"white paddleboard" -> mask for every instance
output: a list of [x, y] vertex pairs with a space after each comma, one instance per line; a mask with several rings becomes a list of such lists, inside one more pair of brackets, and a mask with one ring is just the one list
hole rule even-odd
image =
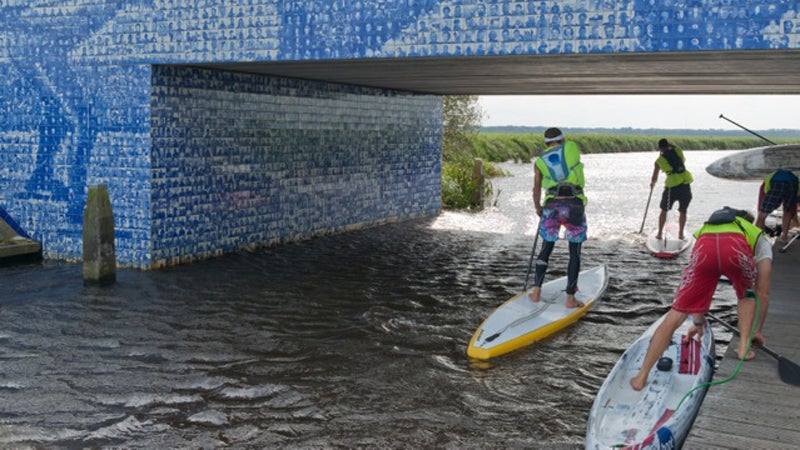
[[690, 248], [694, 242], [694, 237], [689, 234], [682, 240], [678, 238], [679, 234], [679, 228], [677, 224], [669, 223], [664, 226], [661, 239], [656, 239], [657, 229], [648, 235], [646, 240], [645, 245], [648, 250], [653, 256], [664, 259], [671, 259], [678, 256]]
[[714, 337], [710, 326], [706, 320], [702, 341], [682, 342], [692, 322], [691, 315], [676, 331], [669, 346], [662, 356], [671, 359], [671, 368], [653, 366], [643, 391], [634, 391], [629, 383], [641, 366], [654, 331], [663, 320], [663, 315], [637, 339], [624, 353], [612, 369], [598, 392], [590, 411], [586, 435], [586, 449], [606, 449], [615, 448], [638, 449], [676, 449], [681, 447], [689, 432], [708, 388], [706, 384], [712, 380], [715, 361]]
[[604, 264], [581, 272], [578, 279], [578, 290], [575, 295], [576, 299], [584, 303], [582, 307], [567, 309], [565, 305], [567, 277], [563, 277], [542, 284], [541, 300], [535, 303], [530, 300], [527, 291], [518, 294], [497, 307], [483, 322], [474, 333], [468, 346], [467, 353], [469, 357], [485, 360], [504, 354], [539, 341], [573, 323], [592, 309], [607, 287], [608, 281], [608, 270]]
[[707, 166], [706, 171], [710, 174], [720, 178], [744, 180], [762, 180], [768, 175], [778, 169], [800, 172], [800, 144], [787, 144], [761, 147], [740, 151], [721, 158]]

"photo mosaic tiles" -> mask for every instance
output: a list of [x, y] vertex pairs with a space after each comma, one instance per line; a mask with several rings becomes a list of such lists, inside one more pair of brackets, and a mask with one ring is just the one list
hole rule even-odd
[[[436, 213], [438, 206], [440, 103], [439, 98], [294, 80], [202, 72], [189, 68], [196, 63], [487, 55], [767, 50], [800, 49], [800, 19], [796, 0], [551, 0], [547, 1], [327, 0], [0, 0], [0, 195], [0, 203], [28, 234], [41, 241], [47, 258], [80, 260], [82, 207], [89, 185], [107, 184], [114, 208], [118, 262], [144, 268], [211, 256], [255, 244], [284, 241], [359, 225]], [[404, 182], [418, 189], [403, 191]]]

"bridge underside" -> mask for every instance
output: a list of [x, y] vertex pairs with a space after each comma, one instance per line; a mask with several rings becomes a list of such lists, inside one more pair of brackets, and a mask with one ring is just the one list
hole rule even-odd
[[650, 53], [486, 56], [472, 57], [425, 57], [394, 59], [335, 60], [298, 62], [210, 64], [202, 67], [248, 73], [264, 74], [442, 95], [561, 95], [586, 94], [800, 94], [800, 50], [772, 51], [732, 51], [677, 53]]

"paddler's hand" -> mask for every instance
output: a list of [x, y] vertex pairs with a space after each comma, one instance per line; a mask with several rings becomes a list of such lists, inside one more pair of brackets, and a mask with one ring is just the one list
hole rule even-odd
[[704, 334], [704, 322], [694, 322], [690, 327], [684, 339], [684, 343], [688, 342], [691, 339], [696, 336], [698, 341], [700, 341]]

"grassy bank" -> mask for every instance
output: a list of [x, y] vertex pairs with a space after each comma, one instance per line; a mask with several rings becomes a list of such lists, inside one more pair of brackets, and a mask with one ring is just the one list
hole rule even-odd
[[[485, 161], [485, 175], [487, 179], [504, 174], [493, 166], [491, 162], [529, 162], [541, 153], [545, 147], [542, 134], [490, 133], [474, 133], [466, 136], [466, 140], [456, 149], [443, 156], [442, 177], [442, 206], [446, 209], [472, 209], [471, 200], [478, 188], [473, 179], [473, 166], [475, 157]], [[745, 137], [647, 136], [592, 134], [567, 134], [566, 138], [577, 142], [583, 154], [596, 153], [614, 153], [654, 151], [660, 138], [664, 137], [684, 150], [727, 150], [746, 149], [768, 145], [765, 141], [754, 137]], [[485, 198], [491, 198], [493, 193], [490, 180], [485, 187]], [[795, 143], [798, 139], [771, 139], [778, 144]]]
[[[585, 134], [566, 134], [567, 139], [575, 141], [580, 147], [583, 154], [596, 153], [612, 153], [653, 151], [659, 138], [664, 137], [679, 147], [685, 150], [725, 150], [744, 149], [768, 145], [765, 141], [757, 138], [739, 137], [724, 137], [640, 136]], [[540, 154], [545, 147], [542, 136], [538, 134], [488, 133], [478, 133], [470, 136], [470, 142], [474, 156], [491, 162], [520, 161], [527, 161]], [[778, 144], [796, 142], [796, 139], [772, 139]]]

